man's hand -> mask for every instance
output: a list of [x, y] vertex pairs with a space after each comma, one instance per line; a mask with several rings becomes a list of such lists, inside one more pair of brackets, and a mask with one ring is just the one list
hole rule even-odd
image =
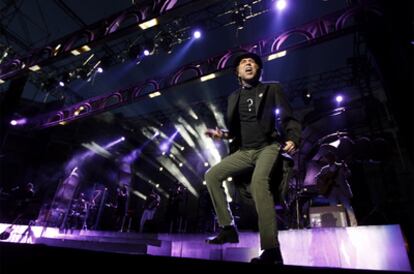
[[207, 129], [206, 133], [205, 131], [205, 135], [206, 135], [214, 139], [222, 139], [224, 137], [224, 133], [217, 127], [214, 129]]
[[287, 152], [287, 153], [291, 154], [295, 152], [296, 146], [294, 142], [292, 141], [286, 141], [285, 144], [285, 146], [283, 146], [283, 151]]

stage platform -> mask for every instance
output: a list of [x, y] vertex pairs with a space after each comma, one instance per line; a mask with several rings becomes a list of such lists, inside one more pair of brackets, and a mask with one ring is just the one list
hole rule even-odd
[[[212, 235], [200, 234], [146, 234], [119, 232], [76, 230], [63, 232], [57, 228], [36, 226], [29, 226], [20, 225], [0, 224], [0, 242], [2, 250], [1, 257], [9, 257], [8, 263], [13, 262], [13, 253], [7, 250], [14, 249], [26, 249], [22, 254], [31, 253], [40, 248], [54, 250], [59, 253], [65, 250], [85, 252], [92, 254], [117, 254], [114, 258], [124, 255], [129, 256], [135, 256], [145, 264], [150, 256], [152, 261], [158, 258], [163, 261], [178, 258], [184, 259], [192, 265], [202, 261], [201, 265], [212, 261], [214, 266], [217, 262], [230, 263], [240, 263], [244, 265], [259, 254], [260, 249], [258, 232], [240, 232], [240, 244], [210, 245], [205, 243], [205, 239]], [[325, 269], [346, 270], [366, 270], [411, 271], [403, 237], [399, 225], [384, 225], [378, 226], [319, 228], [280, 231], [279, 237], [285, 264], [284, 268], [298, 267], [302, 270], [308, 269], [319, 270]]]

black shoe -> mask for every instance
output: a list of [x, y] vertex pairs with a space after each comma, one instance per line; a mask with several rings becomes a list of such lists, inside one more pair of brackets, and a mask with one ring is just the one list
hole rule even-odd
[[229, 226], [224, 228], [223, 228], [217, 236], [206, 239], [206, 242], [210, 244], [215, 244], [234, 243], [238, 243], [239, 241], [238, 234], [236, 228], [233, 226]]
[[251, 262], [252, 263], [265, 264], [270, 264], [283, 265], [283, 259], [281, 253], [280, 248], [276, 247], [278, 248], [267, 249], [263, 250], [262, 254], [258, 257], [252, 259]]

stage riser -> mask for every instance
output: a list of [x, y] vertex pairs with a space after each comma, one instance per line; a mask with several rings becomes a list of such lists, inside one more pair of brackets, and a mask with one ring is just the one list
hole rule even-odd
[[[342, 227], [280, 231], [279, 235], [284, 261], [286, 265], [321, 267], [330, 267], [346, 269], [356, 269], [410, 271], [411, 270], [402, 234], [399, 225], [378, 226]], [[141, 254], [224, 261], [249, 262], [251, 258], [259, 255], [260, 250], [259, 235], [253, 232], [240, 232], [240, 240], [239, 244], [210, 245], [205, 243], [205, 238], [212, 235], [194, 234], [149, 234], [89, 231], [73, 231], [67, 234], [60, 233], [57, 228], [31, 227], [33, 237], [27, 237], [27, 226], [14, 226], [10, 236], [2, 242], [36, 243], [54, 246], [131, 254]], [[10, 225], [6, 224], [0, 224], [0, 233]]]

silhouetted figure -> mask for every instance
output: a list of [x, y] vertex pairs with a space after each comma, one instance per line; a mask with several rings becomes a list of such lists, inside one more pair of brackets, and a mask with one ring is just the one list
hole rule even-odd
[[184, 190], [183, 186], [179, 184], [176, 185], [176, 186], [169, 190], [169, 197], [167, 205], [166, 213], [166, 217], [165, 218], [167, 222], [168, 226], [168, 230], [170, 233], [175, 232], [179, 232], [180, 228], [181, 229], [180, 225], [182, 221], [181, 215], [180, 212], [180, 205], [183, 200]]
[[15, 223], [28, 224], [30, 220], [35, 218], [33, 210], [33, 203], [35, 195], [34, 185], [29, 182], [23, 188], [17, 187], [12, 190], [12, 196], [15, 201], [15, 208], [14, 213]]
[[156, 211], [160, 204], [160, 195], [157, 193], [155, 188], [153, 188], [150, 194], [151, 195], [148, 195], [146, 200], [144, 204], [144, 210], [141, 217], [140, 224], [140, 232], [155, 232], [154, 229], [154, 223], [152, 222], [154, 218]]
[[353, 195], [352, 191], [348, 182], [348, 178], [350, 177], [351, 173], [345, 162], [340, 163], [336, 162], [336, 155], [332, 152], [328, 152], [323, 156], [322, 160], [326, 161], [327, 165], [323, 166], [320, 171], [315, 177], [318, 186], [322, 195], [326, 197], [329, 201], [330, 205], [334, 205], [341, 204], [345, 207], [349, 221], [351, 226], [357, 226], [357, 222], [354, 211], [351, 205], [351, 199]]
[[83, 192], [79, 194], [78, 198], [73, 200], [68, 216], [65, 226], [66, 229], [82, 229], [86, 223], [87, 219], [88, 207], [88, 203], [85, 195]]
[[128, 190], [127, 184], [126, 186], [125, 184], [117, 188], [116, 200], [115, 209], [116, 207], [115, 214], [115, 219], [116, 229], [120, 231], [122, 231], [125, 224], [126, 217], [127, 213]]

